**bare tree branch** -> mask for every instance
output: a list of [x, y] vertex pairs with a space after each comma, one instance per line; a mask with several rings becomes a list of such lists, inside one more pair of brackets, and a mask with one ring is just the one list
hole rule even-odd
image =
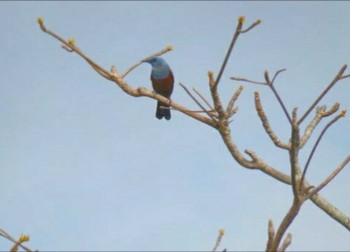
[[233, 107], [236, 101], [240, 95], [243, 90], [243, 86], [239, 86], [237, 90], [235, 91], [228, 104], [226, 109], [226, 113], [230, 116], [227, 117], [231, 117], [234, 114], [233, 111], [234, 110]]
[[292, 112], [292, 117], [291, 138], [291, 147], [289, 153], [290, 157], [291, 173], [292, 186], [293, 190], [294, 198], [295, 201], [300, 201], [299, 186], [298, 179], [300, 172], [299, 162], [298, 157], [300, 146], [300, 142], [299, 127], [297, 124], [297, 108], [294, 108]]
[[315, 116], [314, 118], [309, 124], [306, 128], [304, 133], [300, 141], [300, 148], [302, 148], [306, 143], [310, 137], [313, 131], [319, 123], [323, 118], [335, 113], [336, 112], [337, 112], [340, 106], [339, 107], [339, 103], [335, 103], [332, 107], [332, 108], [327, 111], [326, 110], [326, 106], [317, 107]]
[[284, 241], [280, 248], [279, 247], [277, 251], [280, 252], [284, 252], [288, 247], [291, 244], [292, 236], [289, 232], [287, 235], [287, 236]]
[[237, 77], [231, 77], [230, 79], [237, 81], [241, 81], [254, 84], [263, 85], [269, 85], [265, 82], [263, 82], [253, 81], [248, 79]]
[[243, 31], [241, 31], [245, 18], [241, 16], [242, 17], [239, 17], [238, 23], [233, 36], [231, 43], [229, 47], [226, 55], [214, 85], [213, 86], [214, 89], [216, 89], [219, 83], [226, 66], [227, 62], [230, 57], [235, 44], [240, 34], [248, 31], [257, 25], [261, 23], [261, 21], [259, 20], [254, 23], [247, 29]]
[[240, 33], [246, 33], [247, 32], [256, 26], [260, 24], [261, 24], [261, 20], [260, 19], [256, 21], [246, 29], [241, 31]]
[[198, 91], [194, 88], [193, 87], [193, 91], [205, 102], [212, 112], [213, 111], [215, 110], [207, 100], [208, 99], [204, 99], [206, 98]]
[[313, 190], [310, 193], [307, 197], [308, 198], [309, 198], [316, 194], [321, 190], [330, 182], [334, 179], [337, 175], [350, 161], [350, 155], [349, 155], [326, 179], [318, 186]]
[[291, 125], [292, 123], [292, 121], [288, 112], [280, 96], [275, 88], [273, 84], [274, 84], [275, 79], [280, 72], [285, 71], [285, 69], [280, 69], [282, 70], [277, 71], [275, 75], [274, 76], [272, 81], [270, 81], [268, 71], [266, 70], [264, 75], [265, 77], [266, 82], [273, 92], [275, 96], [280, 104], [287, 118]]
[[273, 84], [277, 77], [280, 73], [286, 70], [287, 69], [279, 69], [275, 74], [271, 82], [268, 71], [266, 70], [264, 73], [265, 82], [263, 82], [253, 81], [248, 79], [235, 77], [231, 77], [230, 79], [238, 81], [242, 81], [254, 84], [265, 85], [270, 87], [281, 106], [290, 124], [292, 124], [291, 119], [287, 110], [280, 96], [275, 88]]
[[218, 247], [219, 247], [221, 241], [224, 234], [224, 230], [222, 229], [220, 229], [218, 233], [218, 236], [215, 244], [212, 250], [212, 252], [216, 252]]
[[219, 94], [215, 85], [215, 83], [214, 74], [210, 71], [208, 72], [209, 84], [210, 90], [212, 98], [214, 104], [215, 110], [218, 114], [219, 121], [222, 122], [222, 119], [228, 118], [223, 108]]
[[284, 71], [286, 71], [285, 67], [284, 69], [281, 69], [276, 72], [271, 82], [272, 86], [273, 85], [275, 80], [280, 73]]
[[349, 77], [350, 75], [343, 76], [344, 73], [347, 67], [347, 65], [344, 65], [337, 74], [331, 82], [325, 89], [321, 94], [313, 103], [301, 118], [299, 119], [298, 124], [300, 125], [309, 114], [319, 102], [328, 92], [339, 80]]
[[71, 49], [87, 61], [91, 67], [99, 73], [103, 77], [114, 82], [125, 92], [130, 95], [134, 97], [143, 97], [143, 96], [152, 98], [162, 102], [187, 115], [212, 127], [215, 127], [215, 123], [211, 119], [201, 115], [197, 113], [192, 112], [186, 108], [177, 103], [166, 98], [160, 95], [145, 88], [140, 87], [138, 88], [134, 88], [128, 85], [124, 80], [121, 75], [118, 74], [115, 67], [112, 67], [112, 70], [109, 72], [94, 62], [90, 59], [79, 49], [75, 45], [72, 40], [70, 43], [67, 42], [59, 36], [52, 32], [47, 29], [43, 22], [39, 22], [40, 26], [43, 31], [55, 38], [61, 42], [66, 46]]
[[216, 119], [213, 116], [213, 115], [208, 112], [210, 111], [207, 111], [204, 107], [190, 92], [187, 88], [186, 86], [185, 86], [181, 83], [179, 83], [179, 84], [185, 91], [195, 102], [215, 123]]
[[290, 144], [283, 143], [279, 138], [274, 132], [269, 123], [266, 115], [263, 109], [260, 98], [259, 94], [260, 93], [256, 91], [254, 94], [255, 96], [255, 106], [256, 110], [266, 132], [274, 144], [278, 147], [288, 150], [290, 149]]
[[[217, 89], [219, 83], [239, 34], [246, 32], [255, 27], [261, 21], [257, 21], [245, 30], [242, 30], [244, 19], [242, 16], [239, 20], [235, 33], [216, 80], [212, 72], [208, 72], [209, 80], [209, 85], [214, 105], [215, 111], [218, 115], [218, 121], [214, 120], [214, 114], [209, 111], [203, 110], [210, 118], [191, 111], [177, 103], [170, 100], [143, 87], [133, 88], [126, 83], [123, 78], [140, 64], [139, 62], [128, 68], [124, 74], [120, 75], [115, 68], [108, 72], [89, 58], [77, 47], [72, 39], [68, 39], [68, 42], [46, 28], [43, 23], [38, 21], [42, 30], [60, 41], [67, 50], [71, 52], [75, 52], [83, 58], [98, 73], [103, 77], [114, 82], [126, 93], [135, 97], [149, 97], [170, 105], [172, 108], [185, 114], [218, 130], [224, 142], [232, 156], [239, 164], [248, 169], [257, 169], [274, 178], [286, 184], [292, 184], [295, 198], [292, 206], [279, 227], [276, 236], [271, 247], [274, 252], [277, 248], [283, 248], [284, 244], [288, 244], [288, 235], [281, 247], [279, 245], [284, 234], [291, 223], [297, 215], [303, 201], [299, 192], [299, 188], [305, 188], [306, 191], [311, 188], [306, 179], [297, 186], [297, 180], [301, 172], [298, 160], [298, 152], [313, 130], [321, 119], [316, 116], [306, 129], [302, 140], [300, 140], [299, 131], [299, 125], [335, 83], [339, 80], [350, 77], [350, 75], [343, 75], [346, 69], [346, 65], [340, 70], [338, 74], [326, 89], [316, 100], [298, 122], [296, 116], [296, 108], [293, 111], [291, 119], [283, 103], [273, 85], [276, 78], [284, 69], [277, 71], [271, 81], [266, 71], [265, 76], [266, 83], [251, 81], [246, 79], [233, 77], [230, 79], [248, 82], [255, 84], [268, 85], [272, 90], [279, 101], [292, 127], [292, 134], [290, 152], [291, 166], [291, 177], [270, 166], [257, 156], [253, 151], [247, 150], [244, 152], [252, 159], [249, 160], [244, 157], [235, 144], [231, 137], [228, 119], [235, 111], [233, 107], [235, 99], [235, 93], [229, 103], [230, 111], [224, 110]], [[350, 218], [332, 205], [317, 193], [328, 184], [345, 166], [349, 161], [349, 156], [345, 165], [339, 167], [322, 183], [309, 194], [309, 196], [313, 202], [330, 216], [345, 227], [350, 230]], [[168, 47], [148, 57], [162, 54], [173, 49]], [[208, 106], [213, 110], [209, 103], [199, 94], [194, 90]], [[327, 111], [323, 111], [323, 118], [327, 115]], [[328, 111], [331, 115], [333, 110]]]
[[151, 55], [146, 57], [142, 60], [128, 68], [121, 76], [123, 78], [124, 78], [134, 69], [143, 63], [143, 61], [157, 56], [160, 56], [168, 52], [173, 50], [173, 49], [172, 45], [168, 45], [168, 46], [161, 50], [161, 51], [154, 53]]
[[[350, 231], [350, 217], [345, 214], [340, 210], [333, 205], [319, 194], [313, 194], [315, 195], [311, 196], [311, 201], [321, 209], [330, 217], [336, 221], [348, 230]], [[310, 186], [307, 182], [306, 185], [307, 189]], [[305, 180], [304, 185], [306, 181], [307, 180]]]
[[311, 153], [310, 154], [303, 170], [302, 176], [300, 181], [300, 185], [302, 185], [305, 178], [308, 167], [312, 158], [319, 143], [325, 133], [329, 127], [333, 124], [339, 119], [345, 116], [346, 112], [347, 111], [342, 111], [342, 112], [338, 114], [335, 118], [328, 123], [322, 131], [315, 144], [312, 149]]
[[266, 248], [266, 252], [271, 251], [271, 248], [274, 241], [275, 233], [274, 226], [272, 221], [271, 218], [268, 222], [268, 239]]
[[298, 215], [302, 202], [299, 201], [295, 198], [291, 207], [286, 215], [282, 221], [278, 229], [273, 242], [271, 246], [271, 251], [277, 251], [283, 236], [288, 228], [291, 224], [297, 215]]
[[[18, 249], [18, 247], [20, 247], [26, 251], [28, 252], [32, 252], [32, 250], [27, 247], [21, 244], [25, 241], [28, 241], [29, 239], [29, 237], [27, 236], [21, 235], [20, 239], [18, 241], [15, 239], [10, 235], [6, 232], [4, 230], [0, 229], [0, 236], [2, 236], [8, 240], [14, 243], [14, 244], [10, 250], [11, 251], [17, 251]], [[28, 239], [22, 239], [22, 237], [28, 237]]]

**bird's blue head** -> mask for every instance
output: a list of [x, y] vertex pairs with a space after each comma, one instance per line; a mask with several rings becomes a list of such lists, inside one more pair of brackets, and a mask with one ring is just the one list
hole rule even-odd
[[155, 57], [142, 61], [145, 62], [149, 63], [153, 66], [152, 67], [158, 68], [156, 67], [162, 67], [167, 66], [169, 67], [165, 60], [163, 58], [159, 57]]
[[166, 78], [171, 70], [169, 66], [163, 58], [159, 57], [155, 57], [142, 61], [151, 64], [152, 68], [152, 71], [151, 76], [156, 79]]

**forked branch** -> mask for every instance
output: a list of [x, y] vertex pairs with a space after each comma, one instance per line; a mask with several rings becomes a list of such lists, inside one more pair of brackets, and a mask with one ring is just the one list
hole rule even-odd
[[350, 75], [343, 75], [347, 67], [347, 65], [344, 65], [337, 74], [331, 82], [325, 89], [321, 94], [313, 103], [300, 119], [299, 118], [298, 124], [300, 125], [304, 120], [320, 101], [329, 91], [338, 81], [346, 78], [350, 77]]

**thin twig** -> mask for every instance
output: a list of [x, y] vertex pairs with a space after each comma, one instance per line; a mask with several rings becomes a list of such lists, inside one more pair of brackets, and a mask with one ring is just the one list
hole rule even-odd
[[306, 175], [306, 173], [312, 158], [318, 146], [320, 141], [327, 130], [330, 126], [336, 122], [336, 121], [345, 116], [346, 111], [342, 111], [342, 112], [338, 114], [335, 118], [328, 123], [322, 131], [313, 147], [311, 152], [308, 158], [304, 168], [300, 182], [300, 186], [302, 186]]
[[268, 71], [265, 71], [264, 74], [265, 82], [263, 82], [253, 81], [248, 79], [236, 77], [231, 77], [230, 79], [238, 81], [242, 81], [254, 84], [265, 85], [269, 86], [270, 87], [281, 106], [290, 124], [292, 124], [290, 116], [282, 100], [274, 86], [274, 84], [273, 86], [275, 80], [280, 73], [286, 70], [287, 69], [280, 69], [275, 73], [273, 78], [272, 81], [270, 80], [269, 76]]
[[221, 241], [224, 234], [224, 230], [222, 229], [220, 229], [218, 233], [218, 236], [215, 244], [212, 250], [212, 252], [216, 252], [216, 251], [219, 246]]
[[265, 82], [263, 82], [253, 81], [248, 79], [237, 77], [231, 77], [230, 79], [237, 81], [241, 81], [250, 83], [254, 84], [265, 85], [269, 85]]
[[39, 22], [41, 29], [46, 33], [50, 35], [58, 40], [62, 43], [64, 44], [64, 46], [77, 53], [78, 54], [88, 62], [100, 75], [107, 79], [110, 79], [110, 77], [109, 73], [100, 66], [93, 61], [84, 54], [73, 42], [69, 43], [53, 32], [47, 29], [43, 22]]
[[187, 88], [186, 86], [181, 83], [178, 84], [185, 90], [185, 91], [195, 102], [213, 121], [217, 121], [216, 120], [213, 115], [209, 113], [209, 111], [205, 109], [203, 105], [195, 98]]
[[256, 26], [260, 24], [261, 24], [261, 20], [260, 19], [256, 21], [250, 26], [246, 29], [241, 31], [240, 33], [246, 33], [247, 32]]
[[198, 91], [194, 88], [193, 89], [193, 90], [206, 104], [213, 112], [214, 110], [214, 109], [204, 96]]
[[274, 76], [272, 81], [270, 81], [268, 73], [268, 71], [265, 71], [265, 79], [269, 87], [270, 87], [274, 94], [281, 106], [287, 118], [291, 125], [292, 123], [292, 121], [288, 112], [282, 100], [274, 86], [273, 83], [275, 79], [280, 72], [285, 71], [285, 69], [280, 69], [282, 70], [277, 71], [275, 75]]
[[227, 63], [232, 51], [234, 46], [241, 31], [242, 25], [243, 27], [244, 18], [242, 17], [240, 17], [236, 28], [230, 45], [227, 52], [221, 67], [218, 75], [215, 81], [213, 88], [216, 89], [219, 83], [226, 66]]
[[321, 190], [330, 182], [334, 179], [337, 175], [350, 161], [350, 155], [349, 155], [326, 179], [318, 186], [313, 190], [310, 193], [307, 197], [308, 198], [309, 198], [316, 194]]
[[284, 69], [281, 69], [276, 72], [271, 82], [271, 84], [273, 84], [276, 78], [281, 72], [286, 71], [285, 67]]
[[172, 45], [168, 45], [168, 46], [161, 50], [161, 51], [154, 53], [149, 56], [146, 57], [142, 60], [136, 63], [130, 67], [124, 72], [126, 73], [121, 74], [121, 77], [124, 78], [134, 69], [143, 63], [143, 61], [157, 56], [160, 56], [168, 52], [173, 50], [173, 49]]
[[[184, 112], [189, 113], [197, 113], [195, 114], [202, 113], [206, 113], [205, 111], [201, 110], [181, 110], [181, 111], [175, 108], [170, 107], [160, 106], [160, 108], [165, 109], [176, 111]], [[215, 117], [217, 116], [215, 111], [207, 111]]]
[[350, 77], [350, 74], [346, 75], [344, 75], [339, 79], [343, 79], [348, 78]]
[[28, 252], [32, 252], [32, 250], [27, 247], [21, 244], [23, 243], [19, 242], [6, 232], [4, 230], [0, 229], [0, 236], [2, 236], [8, 240], [14, 243], [13, 249], [16, 245], [16, 247], [20, 247], [26, 251]]
[[[321, 94], [313, 103], [300, 119], [299, 118], [298, 124], [300, 125], [309, 114], [319, 102], [328, 92], [338, 81], [346, 77], [343, 76], [343, 75], [347, 67], [347, 65], [344, 65], [340, 70], [335, 77], [331, 82], [325, 89]], [[345, 76], [348, 77], [348, 75]]]

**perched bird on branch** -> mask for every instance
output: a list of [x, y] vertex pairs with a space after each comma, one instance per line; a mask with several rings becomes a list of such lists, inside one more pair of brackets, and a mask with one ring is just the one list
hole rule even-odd
[[[151, 64], [152, 68], [151, 75], [150, 77], [154, 91], [163, 96], [169, 99], [173, 91], [174, 77], [172, 72], [169, 66], [163, 58], [159, 57], [155, 57], [143, 61]], [[161, 119], [164, 117], [166, 120], [170, 120], [171, 116], [171, 113], [168, 105], [159, 101], [158, 100], [156, 114], [156, 118]]]

